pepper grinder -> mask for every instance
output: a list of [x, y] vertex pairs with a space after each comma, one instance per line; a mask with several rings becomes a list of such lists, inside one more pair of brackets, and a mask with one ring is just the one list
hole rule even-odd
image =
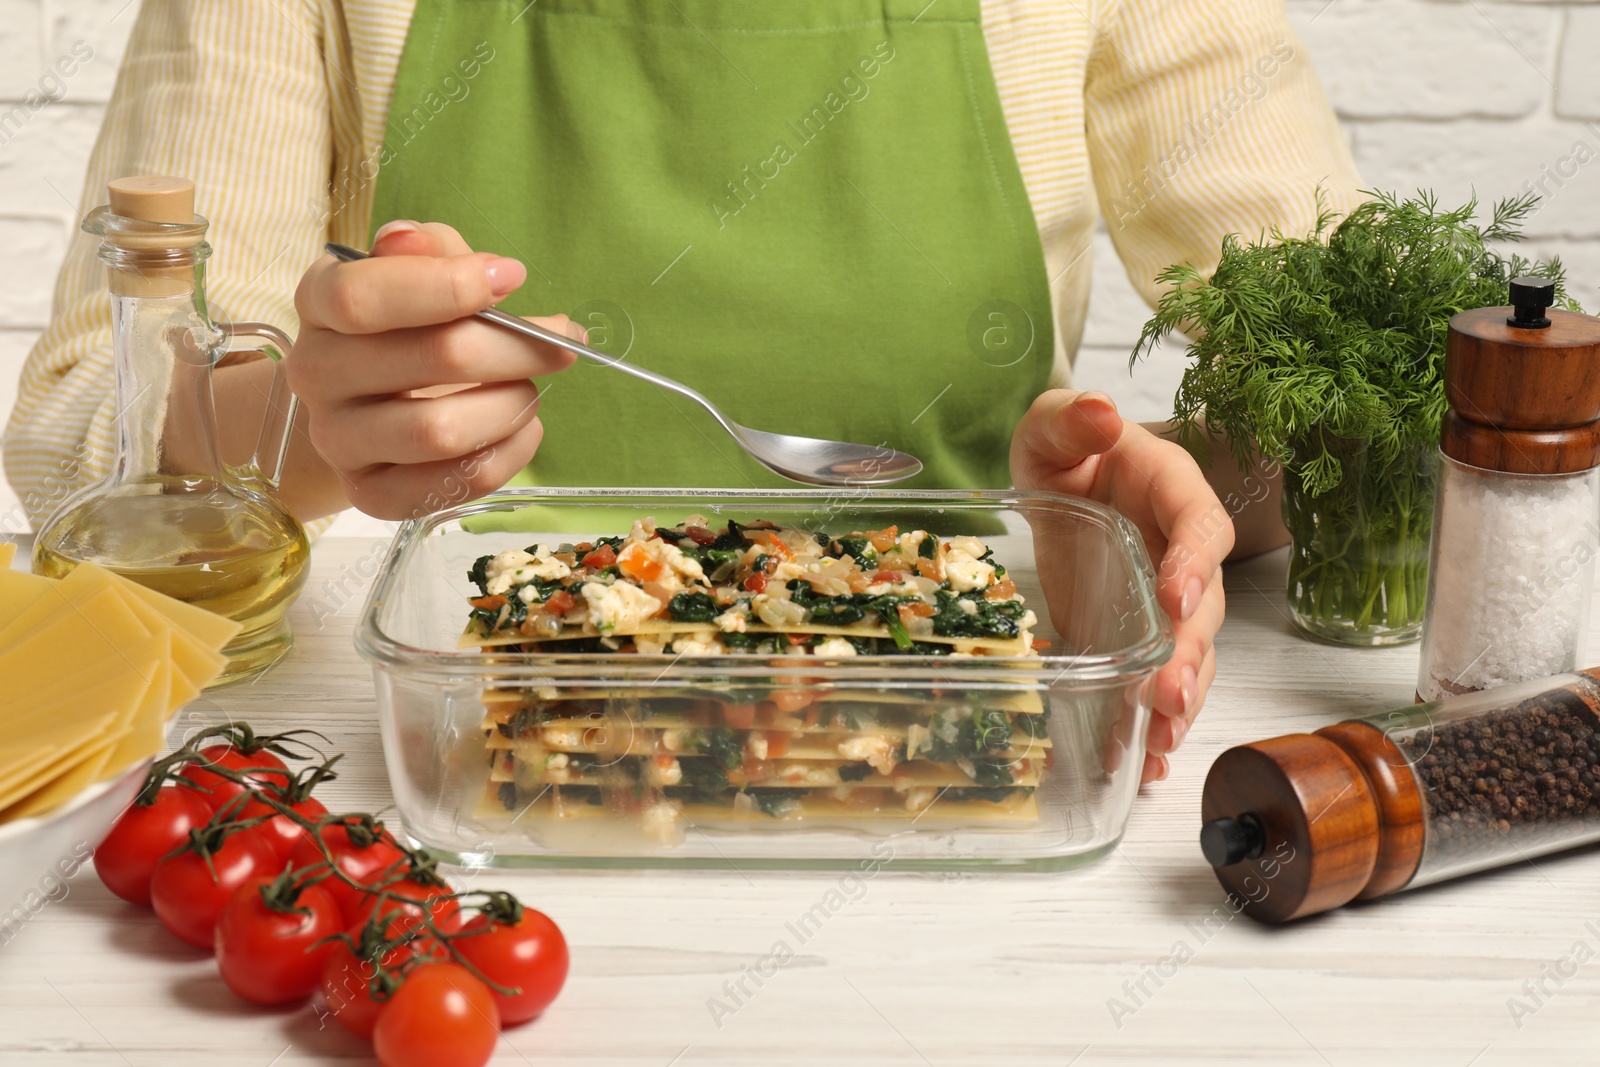
[[1600, 553], [1600, 319], [1554, 308], [1555, 284], [1545, 278], [1519, 277], [1510, 282], [1511, 307], [1490, 307], [1459, 313], [1450, 320], [1444, 373], [1447, 408], [1441, 432], [1441, 454], [1417, 695], [1420, 701], [1571, 671], [1586, 628], [1596, 555]]
[[1203, 790], [1201, 848], [1221, 884], [1240, 901], [1239, 909], [1261, 921], [1278, 923], [1337, 908], [1355, 899], [1370, 899], [1600, 841], [1600, 667], [1389, 711], [1332, 725], [1310, 734], [1287, 735], [1229, 749], [1212, 764]]

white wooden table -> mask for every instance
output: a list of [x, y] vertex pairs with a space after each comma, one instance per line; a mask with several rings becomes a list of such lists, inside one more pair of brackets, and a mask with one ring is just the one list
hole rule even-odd
[[[1514, 1065], [1592, 1062], [1600, 1049], [1600, 854], [1559, 856], [1277, 929], [1242, 918], [1202, 925], [1225, 901], [1196, 844], [1201, 783], [1211, 760], [1227, 746], [1410, 702], [1418, 649], [1344, 651], [1293, 637], [1282, 612], [1282, 553], [1234, 567], [1228, 575], [1229, 619], [1219, 642], [1220, 673], [1206, 710], [1166, 781], [1143, 792], [1120, 850], [1090, 869], [1058, 875], [879, 875], [803, 944], [734, 1014], [715, 1021], [707, 1002], [768, 954], [791, 922], [838, 885], [838, 875], [738, 873], [486, 873], [475, 884], [506, 886], [557, 920], [570, 939], [574, 969], [564, 993], [544, 1018], [504, 1036], [495, 1064], [646, 1065], [1082, 1065], [1121, 1063]], [[116, 899], [85, 869], [64, 899], [43, 909], [0, 954], [0, 1067], [371, 1063], [367, 1047], [308, 1006], [274, 1011], [244, 1006], [221, 985], [210, 959], [167, 936], [150, 913]], [[293, 611], [298, 643], [290, 658], [257, 684], [204, 699], [184, 712], [193, 723], [227, 713], [265, 728], [314, 727], [349, 755], [327, 792], [331, 808], [379, 810], [390, 802], [376, 730], [370, 672], [351, 647], [351, 630], [382, 543], [334, 538], [316, 546], [308, 590]], [[1587, 663], [1600, 663], [1600, 642], [1591, 641]]]

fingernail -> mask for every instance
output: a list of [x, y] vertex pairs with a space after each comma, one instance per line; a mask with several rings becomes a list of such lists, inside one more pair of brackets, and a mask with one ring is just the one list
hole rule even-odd
[[1183, 713], [1186, 716], [1191, 714], [1196, 710], [1195, 706], [1197, 698], [1197, 674], [1193, 667], [1185, 665], [1180, 674], [1180, 688], [1183, 706]]
[[1204, 593], [1204, 586], [1198, 575], [1190, 578], [1185, 587], [1180, 606], [1180, 621], [1187, 621], [1197, 610]]
[[374, 235], [372, 243], [376, 244], [386, 236], [397, 233], [419, 232], [420, 227], [417, 223], [407, 220], [393, 220], [386, 223], [378, 229]]
[[1171, 747], [1174, 751], [1183, 743], [1189, 731], [1190, 727], [1188, 720], [1181, 717], [1175, 717], [1170, 720]]
[[1097, 404], [1102, 405], [1114, 411], [1116, 410], [1115, 401], [1107, 394], [1100, 391], [1086, 391], [1075, 399], [1074, 404]]
[[581, 344], [588, 345], [588, 337], [587, 330], [576, 321], [566, 316], [559, 316], [563, 320], [561, 332], [570, 339]]
[[517, 260], [505, 257], [493, 257], [485, 265], [485, 273], [493, 294], [497, 297], [505, 296], [523, 284], [526, 279], [526, 268]]
[[1157, 780], [1162, 781], [1166, 780], [1170, 773], [1170, 762], [1167, 756], [1159, 756], [1158, 760], [1160, 767], [1160, 773]]

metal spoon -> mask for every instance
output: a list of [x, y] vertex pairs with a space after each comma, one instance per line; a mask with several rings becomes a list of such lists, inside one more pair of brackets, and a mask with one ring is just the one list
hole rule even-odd
[[[476, 313], [476, 317], [544, 342], [688, 398], [703, 407], [749, 455], [778, 475], [802, 483], [832, 486], [873, 486], [891, 484], [917, 475], [923, 465], [913, 456], [882, 446], [876, 447], [754, 430], [735, 423], [699, 392], [678, 382], [610, 356], [514, 316], [491, 308]], [[327, 243], [326, 251], [344, 262], [369, 258], [367, 254], [336, 243]]]

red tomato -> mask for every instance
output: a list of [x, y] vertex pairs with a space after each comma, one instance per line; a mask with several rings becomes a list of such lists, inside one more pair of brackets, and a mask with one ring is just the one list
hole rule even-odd
[[125, 900], [147, 906], [151, 904], [150, 883], [158, 861], [187, 842], [190, 830], [206, 824], [213, 813], [207, 798], [196, 790], [183, 786], [164, 786], [158, 790], [152, 804], [130, 806], [120, 816], [105, 839], [94, 852], [95, 869], [102, 882], [114, 893]]
[[742, 584], [745, 590], [755, 593], [763, 593], [768, 585], [768, 575], [763, 571], [756, 571], [746, 578]]
[[[295, 847], [303, 840], [309, 840], [309, 834], [302, 826], [263, 800], [253, 798], [245, 803], [237, 818], [243, 819], [269, 815], [266, 821], [256, 826], [255, 830], [267, 839], [282, 860], [287, 863]], [[309, 797], [303, 801], [287, 806], [311, 823], [328, 814], [326, 807], [315, 798]]]
[[234, 892], [216, 922], [214, 945], [221, 975], [230, 989], [249, 1002], [267, 1005], [285, 1003], [308, 997], [318, 986], [334, 943], [319, 943], [343, 930], [343, 918], [333, 897], [316, 884], [302, 887], [292, 903], [297, 912], [284, 913], [267, 906], [261, 890], [274, 884], [271, 876], [246, 880]]
[[205, 795], [213, 810], [218, 809], [247, 789], [246, 785], [232, 781], [207, 767], [218, 766], [242, 773], [259, 788], [268, 789], [283, 785], [289, 776], [286, 766], [279, 757], [264, 749], [247, 755], [227, 744], [206, 746], [200, 750], [201, 762], [191, 764], [182, 771], [182, 776], [207, 791]]
[[382, 1067], [483, 1067], [493, 1055], [500, 1028], [495, 1002], [488, 988], [462, 966], [451, 963], [429, 963], [414, 969], [380, 1012], [373, 1033], [373, 1046]]
[[723, 704], [723, 717], [726, 725], [734, 729], [742, 730], [749, 729], [754, 725], [756, 714], [756, 704]]
[[[329, 1010], [343, 1027], [360, 1037], [370, 1039], [379, 1014], [386, 1005], [372, 999], [370, 985], [376, 970], [370, 961], [358, 958], [343, 941], [335, 942], [325, 963], [321, 978], [321, 988]], [[411, 943], [394, 950], [383, 957], [383, 967], [398, 969], [413, 956], [416, 943]]]
[[712, 544], [716, 539], [716, 535], [706, 528], [701, 526], [690, 525], [685, 527], [685, 535], [697, 545], [704, 546]]
[[435, 925], [443, 929], [452, 928], [460, 910], [459, 902], [451, 896], [452, 890], [447, 887], [425, 885], [408, 879], [385, 888], [384, 893], [395, 894], [391, 899], [372, 894], [361, 903], [349, 925], [356, 935], [377, 914], [386, 919], [385, 936], [390, 939], [423, 927], [424, 914], [430, 915]]
[[[405, 859], [405, 854], [385, 829], [381, 830], [379, 839], [365, 848], [352, 843], [347, 825], [334, 823], [325, 825], [319, 831], [321, 840], [331, 854], [338, 869], [361, 885], [371, 885], [391, 874]], [[334, 875], [320, 885], [335, 897], [347, 924], [354, 922], [357, 913], [368, 895]], [[318, 843], [306, 835], [291, 851], [288, 862], [298, 869], [304, 869], [326, 860]]]
[[984, 594], [985, 599], [992, 600], [1008, 600], [1014, 598], [1016, 594], [1016, 587], [1014, 581], [1009, 578], [1004, 578], [992, 585]]
[[544, 609], [552, 614], [563, 615], [572, 610], [576, 605], [576, 599], [567, 589], [562, 589], [555, 592], [545, 601]]
[[499, 922], [484, 914], [477, 915], [460, 928], [464, 935], [450, 942], [457, 952], [495, 984], [519, 990], [510, 995], [489, 990], [498, 1008], [502, 1026], [513, 1026], [535, 1018], [554, 1000], [563, 986], [569, 967], [568, 947], [559, 927], [545, 915], [531, 908], [524, 908], [520, 920], [514, 926]]
[[252, 878], [275, 875], [280, 869], [280, 861], [267, 840], [252, 829], [230, 833], [211, 856], [209, 869], [205, 858], [190, 850], [162, 859], [156, 867], [151, 884], [151, 897], [155, 912], [162, 925], [183, 941], [207, 949], [213, 948], [216, 921], [224, 906], [238, 887]]
[[614, 549], [608, 544], [602, 544], [597, 548], [584, 555], [581, 561], [584, 566], [593, 570], [602, 570], [616, 563], [617, 557]]

